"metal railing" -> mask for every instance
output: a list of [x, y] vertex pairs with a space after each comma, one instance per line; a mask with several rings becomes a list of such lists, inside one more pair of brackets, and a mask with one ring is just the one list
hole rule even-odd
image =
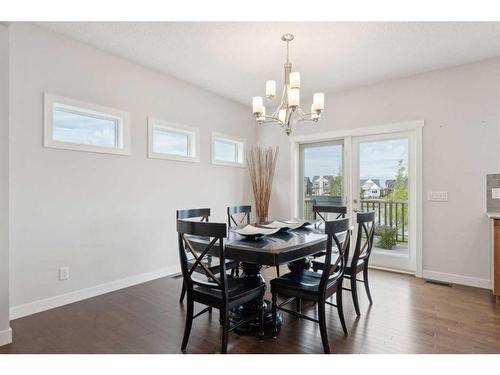
[[[380, 199], [362, 199], [360, 202], [360, 209], [367, 211], [375, 211], [375, 221], [377, 225], [386, 225], [396, 229], [396, 240], [399, 242], [408, 242], [408, 201], [396, 201]], [[313, 197], [309, 197], [304, 200], [304, 219], [313, 219], [314, 217], [312, 210], [312, 206], [316, 204], [327, 204], [327, 202], [319, 202]], [[334, 200], [338, 200], [338, 197], [330, 197]], [[340, 204], [335, 202], [330, 202], [334, 204]]]

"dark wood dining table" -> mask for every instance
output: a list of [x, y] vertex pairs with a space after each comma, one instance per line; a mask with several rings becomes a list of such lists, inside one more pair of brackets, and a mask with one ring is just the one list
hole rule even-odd
[[[265, 284], [265, 280], [261, 272], [263, 266], [274, 266], [288, 264], [289, 269], [309, 268], [309, 261], [308, 257], [323, 250], [326, 245], [327, 237], [322, 231], [311, 226], [255, 238], [247, 238], [230, 230], [224, 244], [226, 258], [239, 261], [243, 273], [241, 277], [252, 276], [259, 277]], [[233, 317], [236, 321], [243, 316], [255, 315], [255, 319], [237, 329], [238, 333], [250, 333], [255, 331], [258, 326], [258, 312], [261, 307], [252, 302], [239, 307], [232, 312]], [[273, 324], [270, 302], [266, 300], [265, 327], [266, 333], [272, 332], [275, 328]], [[193, 247], [203, 250], [211, 240], [206, 237], [196, 237], [190, 236]], [[279, 330], [282, 323], [282, 317], [279, 313], [277, 330]]]

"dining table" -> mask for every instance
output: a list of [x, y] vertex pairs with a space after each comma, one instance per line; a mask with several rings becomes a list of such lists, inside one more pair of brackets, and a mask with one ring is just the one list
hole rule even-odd
[[[326, 246], [327, 237], [321, 229], [315, 228], [313, 224], [296, 229], [289, 230], [259, 237], [246, 237], [236, 233], [233, 229], [229, 229], [227, 237], [224, 241], [224, 252], [226, 259], [231, 259], [240, 262], [242, 273], [241, 277], [258, 277], [265, 285], [265, 281], [262, 271], [263, 267], [287, 264], [289, 269], [293, 271], [310, 268], [310, 256], [324, 250]], [[259, 313], [261, 307], [254, 302], [249, 302], [231, 311], [231, 319], [239, 320], [252, 314], [256, 319], [251, 319], [245, 324], [238, 327], [236, 331], [241, 334], [247, 334], [254, 333], [259, 327]], [[265, 300], [265, 319], [264, 326], [266, 334], [276, 334], [281, 327], [283, 318], [280, 311], [278, 315], [276, 327], [273, 323], [271, 305], [270, 301]], [[196, 250], [204, 250], [211, 238], [190, 236], [190, 242]]]

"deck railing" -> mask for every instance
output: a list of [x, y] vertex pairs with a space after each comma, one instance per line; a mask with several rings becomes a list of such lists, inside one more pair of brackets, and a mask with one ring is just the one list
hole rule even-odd
[[[360, 202], [360, 210], [375, 211], [375, 221], [377, 225], [386, 225], [396, 229], [396, 240], [399, 242], [408, 242], [408, 201], [396, 201], [380, 199], [362, 199]], [[313, 196], [304, 200], [304, 219], [313, 219], [314, 217], [312, 210], [312, 206], [315, 204], [326, 204], [325, 202], [317, 203]]]

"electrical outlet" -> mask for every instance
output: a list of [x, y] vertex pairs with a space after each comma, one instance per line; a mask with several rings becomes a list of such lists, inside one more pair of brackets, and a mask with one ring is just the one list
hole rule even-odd
[[428, 192], [428, 200], [431, 201], [445, 202], [448, 201], [448, 192], [444, 191], [436, 191], [432, 192]]
[[59, 281], [61, 281], [69, 279], [69, 267], [65, 266], [67, 267], [63, 267], [59, 268]]
[[492, 188], [491, 192], [492, 194], [492, 199], [500, 199], [500, 188]]

